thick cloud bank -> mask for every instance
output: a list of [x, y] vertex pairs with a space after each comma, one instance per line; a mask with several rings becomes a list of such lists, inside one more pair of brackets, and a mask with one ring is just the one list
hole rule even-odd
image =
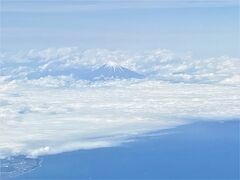
[[[223, 120], [236, 119], [240, 117], [240, 104], [239, 77], [237, 69], [239, 69], [239, 60], [235, 58], [213, 58], [202, 60], [194, 60], [188, 56], [179, 58], [167, 50], [152, 51], [141, 54], [132, 54], [102, 50], [80, 52], [76, 49], [69, 48], [57, 50], [46, 50], [39, 52], [32, 51], [16, 55], [2, 54], [0, 84], [0, 157], [22, 154], [32, 156], [51, 154], [74, 150], [113, 146], [134, 140], [135, 137], [143, 135], [149, 132], [172, 128], [199, 120]], [[54, 70], [71, 66], [95, 68], [109, 60], [114, 61], [124, 66], [147, 76], [145, 79], [138, 79], [102, 81], [96, 81], [92, 82], [74, 78], [70, 76], [50, 76], [28, 79], [27, 74], [32, 71], [41, 71], [41, 69], [49, 69]]]

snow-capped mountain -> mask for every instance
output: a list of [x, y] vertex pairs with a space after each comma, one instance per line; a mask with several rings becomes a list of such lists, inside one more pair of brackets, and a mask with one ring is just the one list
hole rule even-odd
[[138, 73], [121, 66], [113, 62], [109, 62], [109, 63], [103, 65], [97, 69], [91, 72], [90, 77], [90, 78], [94, 80], [101, 79], [125, 79], [134, 78], [139, 79], [144, 77], [144, 76]]
[[109, 62], [109, 63], [103, 65], [98, 68], [93, 70], [86, 68], [73, 68], [55, 69], [40, 71], [35, 72], [28, 75], [29, 80], [30, 79], [37, 79], [41, 77], [52, 76], [71, 76], [76, 79], [91, 80], [98, 80], [117, 79], [126, 79], [133, 78], [140, 79], [144, 77], [144, 76], [138, 73], [119, 65], [113, 62]]

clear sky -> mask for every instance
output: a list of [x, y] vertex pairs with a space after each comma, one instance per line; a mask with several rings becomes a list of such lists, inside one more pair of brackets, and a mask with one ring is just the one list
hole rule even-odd
[[223, 55], [234, 56], [239, 56], [239, 42], [240, 38], [239, 33], [239, 5], [237, 0], [172, 0], [144, 1], [146, 0], [134, 1], [101, 0], [99, 1], [76, 1], [72, 0], [68, 1], [42, 0], [1, 0], [1, 47], [2, 51], [16, 51], [36, 48], [38, 49], [52, 47], [69, 47], [76, 46], [83, 49], [96, 48], [142, 50], [160, 48], [166, 48], [176, 51], [191, 52], [197, 56], [219, 56]]

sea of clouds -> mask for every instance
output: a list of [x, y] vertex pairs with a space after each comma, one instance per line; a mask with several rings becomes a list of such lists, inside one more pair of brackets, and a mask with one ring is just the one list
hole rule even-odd
[[111, 61], [142, 74], [149, 78], [173, 82], [196, 83], [218, 83], [238, 85], [240, 82], [240, 74], [239, 70], [240, 64], [240, 58], [229, 57], [227, 56], [204, 58], [193, 58], [190, 53], [175, 53], [166, 49], [160, 49], [136, 52], [116, 50], [98, 49], [82, 50], [73, 46], [72, 48], [51, 48], [40, 50], [35, 50], [23, 51], [16, 53], [0, 53], [0, 75], [24, 79], [28, 74], [36, 72], [40, 73], [46, 71], [63, 70], [69, 68], [76, 68], [83, 69], [81, 68], [95, 69]]
[[[92, 50], [81, 50], [77, 48], [65, 48], [53, 49], [33, 50], [13, 54], [9, 53], [0, 53], [0, 158], [22, 154], [33, 157], [42, 155], [59, 153], [74, 150], [116, 146], [126, 142], [132, 141], [136, 138], [145, 134], [175, 127], [198, 121], [218, 121], [239, 119], [240, 115], [240, 58], [225, 57], [227, 56], [202, 59], [195, 59], [189, 54], [177, 54], [165, 49], [160, 49], [142, 52], [130, 52], [126, 51], [98, 49]], [[28, 74], [34, 72], [52, 71], [72, 67], [81, 69], [86, 68], [94, 69], [110, 61], [112, 61], [146, 76], [146, 79], [119, 79], [107, 81], [97, 81], [93, 82], [74, 78], [70, 76], [48, 76], [35, 79], [29, 79]]]

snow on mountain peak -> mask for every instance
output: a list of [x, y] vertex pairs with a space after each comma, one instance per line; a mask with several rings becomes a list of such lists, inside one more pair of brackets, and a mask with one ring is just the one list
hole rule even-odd
[[110, 62], [107, 62], [104, 66], [108, 68], [114, 69], [114, 70], [118, 69], [122, 69], [122, 66], [121, 66], [117, 63], [113, 61], [108, 61]]

